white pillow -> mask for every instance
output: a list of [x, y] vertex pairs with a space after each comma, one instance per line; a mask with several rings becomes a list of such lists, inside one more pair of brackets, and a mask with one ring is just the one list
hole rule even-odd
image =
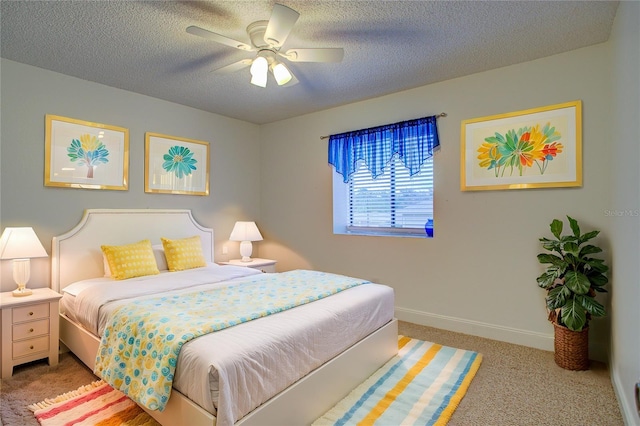
[[99, 277], [101, 278], [96, 278], [85, 280], [79, 281], [69, 285], [64, 288], [62, 291], [73, 296], [77, 296], [80, 292], [88, 288], [99, 285], [103, 285], [106, 283], [113, 283], [113, 279], [105, 279], [105, 277]]
[[[167, 260], [165, 255], [163, 246], [161, 243], [156, 245], [152, 245], [153, 252], [157, 266], [159, 271], [164, 271], [168, 270]], [[107, 258], [103, 253], [103, 259], [104, 277], [111, 278], [111, 272]]]
[[163, 246], [162, 244], [158, 244], [156, 245], [152, 245], [152, 247], [157, 266], [160, 272], [161, 271], [165, 271], [169, 269], [168, 266], [166, 257]]

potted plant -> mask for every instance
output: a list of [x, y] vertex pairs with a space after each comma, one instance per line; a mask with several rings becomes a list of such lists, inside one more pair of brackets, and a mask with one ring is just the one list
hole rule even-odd
[[608, 268], [603, 259], [595, 258], [590, 255], [602, 252], [601, 248], [587, 243], [598, 235], [600, 231], [592, 231], [582, 234], [577, 221], [567, 215], [572, 234], [562, 235], [564, 222], [554, 219], [549, 227], [555, 239], [541, 238], [542, 247], [551, 253], [541, 253], [536, 256], [541, 264], [547, 264], [546, 270], [537, 279], [538, 285], [547, 291], [546, 304], [549, 313], [548, 318], [554, 325], [554, 335], [555, 361], [561, 367], [573, 370], [588, 370], [588, 329], [590, 318], [606, 315], [605, 307], [595, 299], [596, 293], [608, 291], [604, 287], [608, 281], [607, 274]]

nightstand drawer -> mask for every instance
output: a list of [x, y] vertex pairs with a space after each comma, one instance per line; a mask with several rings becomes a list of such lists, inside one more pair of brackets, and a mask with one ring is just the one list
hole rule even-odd
[[42, 352], [46, 353], [49, 349], [49, 336], [44, 336], [36, 338], [13, 343], [13, 357], [14, 359], [38, 353]]
[[23, 323], [14, 325], [12, 335], [14, 341], [22, 340], [28, 338], [45, 335], [49, 335], [49, 318], [46, 319]]
[[16, 323], [38, 319], [49, 318], [49, 303], [42, 303], [44, 304], [32, 305], [24, 307], [18, 307], [13, 309], [13, 322]]

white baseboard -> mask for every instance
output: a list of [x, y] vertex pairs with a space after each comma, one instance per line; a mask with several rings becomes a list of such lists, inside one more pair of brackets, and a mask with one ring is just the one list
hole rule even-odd
[[553, 333], [547, 334], [528, 331], [458, 318], [429, 313], [400, 307], [396, 307], [395, 312], [396, 316], [399, 320], [465, 334], [531, 347], [543, 350], [554, 351], [554, 338]]
[[618, 370], [615, 365], [612, 365], [611, 372], [611, 379], [615, 394], [618, 401], [623, 419], [625, 425], [631, 426], [636, 425], [640, 425], [640, 416], [636, 410], [634, 397], [630, 398], [627, 396], [634, 395], [634, 389], [623, 389], [622, 380], [620, 379]]

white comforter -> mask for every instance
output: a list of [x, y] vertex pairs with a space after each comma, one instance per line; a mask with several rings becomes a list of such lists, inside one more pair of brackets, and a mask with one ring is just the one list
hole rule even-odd
[[[393, 290], [386, 286], [375, 284], [364, 284], [303, 306], [206, 335], [186, 343], [181, 350], [173, 387], [217, 417], [217, 425], [231, 425], [276, 394], [392, 319], [394, 301]], [[89, 280], [66, 287], [63, 304], [69, 315], [97, 335], [101, 335], [112, 311], [133, 297], [150, 297], [160, 292], [182, 292], [228, 284], [229, 280], [242, 281], [243, 277], [261, 273], [253, 269], [212, 264], [207, 267], [121, 281], [106, 279]]]

